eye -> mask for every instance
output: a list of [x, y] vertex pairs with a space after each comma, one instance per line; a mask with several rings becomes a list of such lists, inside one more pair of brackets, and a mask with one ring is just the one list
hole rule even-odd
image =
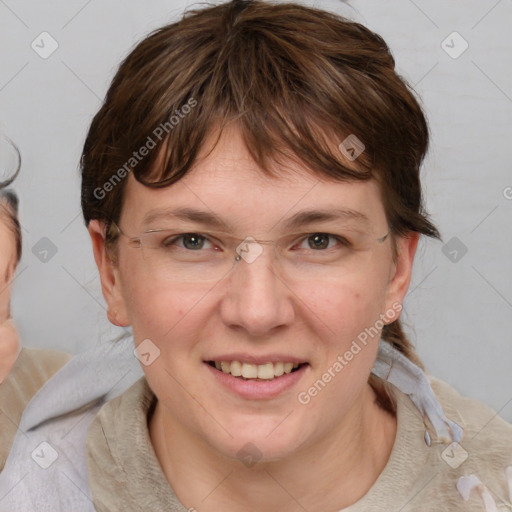
[[344, 246], [348, 246], [350, 245], [348, 241], [342, 237], [341, 237], [326, 233], [314, 233], [306, 237], [303, 241], [308, 243], [308, 248], [315, 250], [323, 250], [332, 248], [336, 241], [337, 242]]
[[309, 247], [313, 249], [324, 249], [329, 247], [330, 238], [328, 234], [320, 233], [310, 235], [307, 239]]
[[[200, 250], [204, 248], [205, 244], [209, 242], [205, 236], [195, 233], [187, 233], [176, 236], [171, 236], [166, 238], [161, 242], [164, 247], [178, 246], [190, 250], [195, 251]], [[181, 241], [181, 243], [177, 242]]]

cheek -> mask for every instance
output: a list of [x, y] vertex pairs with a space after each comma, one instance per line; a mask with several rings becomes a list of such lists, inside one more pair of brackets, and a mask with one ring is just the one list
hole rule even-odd
[[[348, 410], [365, 387], [377, 353], [382, 325], [380, 314], [384, 313], [385, 281], [380, 272], [372, 272], [363, 276], [356, 276], [316, 288], [307, 297], [306, 305], [310, 322], [309, 329], [316, 333], [318, 359], [311, 377], [301, 390], [302, 394], [300, 398], [309, 400], [308, 410], [311, 415], [321, 417], [323, 422], [334, 425]], [[337, 404], [336, 409], [329, 406], [333, 404]]]
[[327, 337], [340, 340], [346, 340], [354, 336], [377, 321], [380, 314], [384, 312], [386, 293], [386, 280], [382, 272], [369, 272], [364, 275], [322, 284], [322, 286], [312, 286], [304, 289], [298, 294], [302, 299], [305, 306], [304, 312], [309, 311], [308, 316]]
[[142, 266], [136, 262], [129, 262], [122, 268], [121, 291], [127, 314], [137, 343], [148, 338], [160, 348], [162, 353], [169, 352], [171, 346], [173, 353], [180, 348], [186, 347], [196, 335], [197, 326], [202, 324], [197, 317], [204, 308], [206, 301], [202, 300], [204, 295], [203, 287], [187, 284], [167, 282], [158, 282], [148, 274]]
[[162, 320], [165, 309], [173, 310], [172, 306], [168, 308], [164, 306], [159, 288], [155, 288], [154, 284], [138, 257], [140, 253], [130, 254], [122, 255], [120, 259], [120, 291], [123, 303], [132, 328], [135, 340], [139, 342], [147, 338], [153, 339], [158, 333], [159, 324]]
[[125, 284], [123, 291], [124, 300], [136, 342], [149, 338], [157, 344], [161, 343], [169, 331], [183, 316], [183, 301], [179, 301], [179, 294], [171, 293], [166, 288], [149, 286], [146, 280], [131, 276], [129, 282]]

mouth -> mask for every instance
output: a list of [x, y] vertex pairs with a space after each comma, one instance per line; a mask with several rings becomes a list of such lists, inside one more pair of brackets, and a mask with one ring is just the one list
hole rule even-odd
[[300, 371], [303, 367], [308, 366], [308, 363], [302, 363], [289, 361], [285, 362], [269, 362], [262, 364], [254, 364], [236, 360], [234, 361], [206, 361], [206, 363], [218, 371], [244, 381], [265, 381], [267, 382], [276, 380], [283, 376]]

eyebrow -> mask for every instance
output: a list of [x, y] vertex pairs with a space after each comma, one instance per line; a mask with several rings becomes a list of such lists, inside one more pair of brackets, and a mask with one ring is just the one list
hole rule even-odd
[[[370, 219], [362, 212], [348, 208], [335, 208], [333, 209], [319, 209], [305, 210], [298, 212], [288, 219], [284, 220], [283, 227], [285, 231], [294, 229], [317, 222], [337, 221], [341, 220], [348, 221], [354, 221], [370, 226]], [[143, 219], [143, 226], [147, 226], [159, 220], [177, 219], [199, 223], [212, 229], [226, 230], [230, 230], [230, 224], [210, 212], [187, 207], [182, 208], [159, 210], [150, 210]]]

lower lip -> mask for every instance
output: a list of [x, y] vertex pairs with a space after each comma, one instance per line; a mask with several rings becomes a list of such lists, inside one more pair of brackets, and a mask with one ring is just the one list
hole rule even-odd
[[218, 370], [206, 362], [204, 363], [217, 381], [231, 392], [245, 399], [261, 400], [266, 399], [270, 399], [278, 396], [293, 387], [303, 377], [309, 366], [308, 364], [304, 364], [295, 371], [270, 380], [258, 380], [252, 379], [244, 380]]

